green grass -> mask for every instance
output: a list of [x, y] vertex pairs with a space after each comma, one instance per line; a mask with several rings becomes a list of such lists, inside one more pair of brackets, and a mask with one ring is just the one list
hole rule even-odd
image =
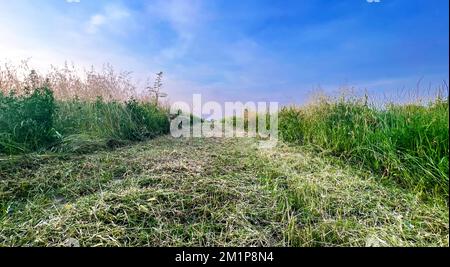
[[0, 91], [0, 153], [12, 153], [25, 152], [38, 149], [46, 146], [50, 144], [54, 141], [53, 132], [53, 117], [55, 113], [56, 106], [52, 91], [47, 88], [38, 88], [28, 95], [24, 96], [17, 96], [12, 93], [6, 96]]
[[314, 104], [301, 108], [291, 107], [283, 109], [280, 113], [280, 135], [285, 141], [302, 145], [315, 146], [320, 151], [325, 151], [331, 155], [339, 157], [351, 164], [356, 164], [386, 179], [392, 179], [402, 186], [420, 194], [424, 197], [438, 196], [448, 200], [449, 192], [449, 123], [448, 100], [438, 99], [427, 105], [412, 104], [404, 105], [389, 104], [386, 108], [380, 109], [366, 104], [364, 100], [358, 99], [341, 98], [337, 100], [321, 100]]
[[449, 246], [448, 205], [437, 200], [423, 200], [409, 190], [403, 189], [396, 184], [380, 183], [376, 176], [337, 164], [331, 158], [323, 157], [301, 147], [280, 146], [271, 150], [259, 150], [256, 140], [244, 138], [234, 139], [174, 139], [170, 137], [159, 138], [110, 151], [105, 150], [83, 155], [34, 155], [9, 157], [0, 161], [0, 207], [0, 246], [64, 246], [75, 243], [86, 246]]
[[[448, 153], [448, 100], [438, 99], [428, 105], [390, 105], [382, 109], [375, 108], [358, 99], [323, 100], [303, 108], [285, 108], [279, 114], [281, 136], [285, 142], [270, 150], [259, 150], [257, 139], [242, 138], [232, 139], [175, 139], [168, 136], [169, 124], [167, 111], [153, 105], [132, 100], [125, 102], [110, 101], [56, 100], [49, 88], [41, 88], [23, 95], [0, 95], [0, 246], [65, 246], [77, 244], [84, 246], [449, 246], [448, 173], [449, 168]], [[221, 122], [235, 125], [241, 119], [234, 117]], [[247, 131], [249, 124], [244, 117], [243, 125]], [[202, 120], [191, 115], [194, 123]]]
[[47, 88], [35, 89], [31, 94], [19, 96], [12, 94], [7, 96], [0, 94], [0, 154], [18, 154], [49, 150], [64, 152], [87, 152], [91, 149], [107, 146], [115, 147], [127, 141], [140, 141], [168, 133], [169, 127], [167, 112], [161, 108], [148, 103], [143, 103], [133, 100], [126, 102], [107, 102], [99, 98], [95, 101], [83, 101], [78, 99], [59, 101], [54, 99], [52, 91]]
[[276, 150], [259, 153], [265, 166], [258, 171], [268, 186], [278, 197], [279, 209], [283, 211], [286, 224], [283, 233], [289, 245], [294, 246], [406, 246], [448, 246], [449, 229], [448, 220], [449, 213], [447, 203], [439, 198], [424, 200], [410, 190], [401, 188], [395, 183], [380, 183], [378, 177], [366, 172], [358, 170], [345, 164], [340, 164], [332, 157], [326, 157], [304, 147], [293, 147], [282, 144]]

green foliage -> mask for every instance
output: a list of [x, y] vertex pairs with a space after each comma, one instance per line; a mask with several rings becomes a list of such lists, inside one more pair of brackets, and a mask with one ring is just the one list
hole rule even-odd
[[[98, 142], [113, 144], [122, 143], [121, 140], [138, 141], [164, 134], [169, 131], [169, 123], [166, 110], [149, 103], [143, 103], [133, 100], [123, 103], [115, 101], [107, 102], [100, 98], [95, 101], [88, 101], [77, 99], [62, 101], [55, 101], [52, 91], [47, 88], [35, 89], [31, 95], [17, 96], [13, 94], [8, 96], [0, 95], [0, 153], [11, 154], [24, 153], [49, 148], [58, 151], [87, 151], [91, 148], [110, 146]], [[72, 142], [75, 146], [70, 148]]]
[[[266, 131], [271, 130], [271, 118], [272, 118], [270, 113], [251, 113], [247, 110], [244, 111], [244, 116], [242, 117], [234, 115], [230, 117], [224, 118], [221, 121], [224, 128], [226, 126], [232, 128], [243, 127], [243, 131], [247, 133], [255, 130], [257, 134], [264, 132], [259, 129], [263, 122], [264, 123], [264, 127]], [[261, 116], [265, 116], [265, 121], [260, 122]]]
[[11, 154], [20, 152], [24, 152], [41, 149], [51, 144], [54, 139], [53, 118], [56, 108], [55, 100], [52, 91], [48, 88], [40, 88], [35, 90], [30, 94], [22, 96], [16, 96], [13, 94], [6, 96], [0, 92], [0, 153], [7, 153]]
[[426, 106], [416, 104], [402, 105], [396, 105], [392, 104], [383, 109], [377, 109], [358, 99], [342, 99], [335, 101], [324, 101], [302, 108], [289, 107], [282, 110], [279, 115], [280, 121], [279, 129], [282, 137], [285, 141], [301, 144], [312, 144], [328, 151], [334, 155], [367, 168], [384, 177], [393, 179], [404, 187], [411, 188], [420, 193], [435, 193], [448, 199], [449, 187], [449, 125], [448, 100], [438, 100]]
[[147, 103], [143, 104], [138, 102], [135, 100], [131, 100], [126, 103], [126, 110], [130, 113], [132, 122], [134, 123], [136, 127], [133, 130], [129, 135], [129, 140], [142, 140], [146, 138], [152, 138], [162, 134], [165, 134], [169, 132], [170, 128], [166, 114], [158, 107]]

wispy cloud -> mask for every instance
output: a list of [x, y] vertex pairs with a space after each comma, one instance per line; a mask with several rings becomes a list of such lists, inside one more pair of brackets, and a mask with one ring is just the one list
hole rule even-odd
[[86, 27], [86, 32], [92, 34], [96, 34], [102, 27], [106, 27], [111, 30], [112, 29], [117, 30], [120, 26], [124, 25], [131, 16], [130, 11], [126, 8], [122, 6], [114, 5], [110, 5], [105, 7], [103, 11], [99, 13], [92, 15], [89, 20]]
[[202, 1], [196, 0], [187, 1], [185, 0], [161, 0], [154, 2], [149, 2], [147, 9], [150, 15], [154, 16], [158, 19], [167, 22], [178, 33], [181, 38], [186, 39], [192, 38], [195, 34], [199, 26], [201, 26], [204, 21], [203, 19], [208, 11], [204, 7]]
[[143, 80], [150, 75], [159, 71], [165, 71], [165, 89], [173, 100], [184, 99], [195, 92], [204, 94], [205, 98], [222, 100], [246, 99], [253, 97], [284, 101], [299, 98], [318, 84], [334, 87], [345, 84], [384, 90], [400, 86], [423, 75], [437, 81], [448, 78], [448, 3], [439, 4], [442, 8], [416, 0], [400, 0], [372, 5], [364, 1], [340, 1], [331, 3], [325, 0], [309, 1], [278, 1], [186, 0], [136, 0], [130, 1], [122, 0], [94, 1], [64, 0], [46, 1], [22, 0], [18, 1], [5, 1], [0, 9], [0, 60], [9, 59], [17, 61], [31, 57], [38, 66], [61, 65], [66, 59], [84, 67], [91, 65], [98, 66], [108, 62], [120, 69], [133, 71], [135, 76]]
[[176, 40], [166, 47], [157, 55], [156, 60], [162, 61], [167, 60], [174, 60], [183, 56], [189, 51], [200, 31], [205, 24], [209, 11], [204, 6], [204, 2], [197, 0], [185, 1], [187, 0], [161, 0], [153, 2], [149, 2], [146, 7], [148, 16], [149, 16], [164, 24], [168, 25], [171, 30], [176, 34]]

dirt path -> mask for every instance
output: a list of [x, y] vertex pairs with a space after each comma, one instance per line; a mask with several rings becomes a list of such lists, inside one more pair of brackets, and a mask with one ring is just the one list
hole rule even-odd
[[310, 154], [302, 150], [283, 146], [270, 150], [259, 150], [255, 142], [248, 139], [177, 139], [164, 137], [112, 151], [103, 151], [87, 155], [63, 157], [46, 157], [23, 159], [7, 164], [3, 162], [0, 166], [0, 201], [3, 212], [0, 219], [0, 245], [45, 246], [77, 245], [88, 246], [330, 246], [367, 245], [379, 246], [390, 245], [414, 246], [421, 245], [448, 245], [448, 209], [445, 204], [425, 203], [402, 190], [378, 181], [374, 178], [337, 165], [328, 160]]

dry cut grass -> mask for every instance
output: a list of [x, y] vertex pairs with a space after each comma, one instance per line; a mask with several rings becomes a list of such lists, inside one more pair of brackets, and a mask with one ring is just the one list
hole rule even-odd
[[282, 145], [272, 150], [258, 150], [255, 141], [247, 139], [176, 139], [162, 136], [154, 140], [112, 151], [99, 151], [93, 154], [62, 156], [46, 155], [9, 158], [0, 160], [0, 200], [2, 213], [0, 219], [0, 246], [66, 246], [71, 245], [92, 246], [448, 246], [449, 230], [447, 205], [436, 200], [428, 203], [396, 185], [378, 181], [376, 177], [345, 167], [327, 158], [312, 154], [303, 148], [295, 148]]

